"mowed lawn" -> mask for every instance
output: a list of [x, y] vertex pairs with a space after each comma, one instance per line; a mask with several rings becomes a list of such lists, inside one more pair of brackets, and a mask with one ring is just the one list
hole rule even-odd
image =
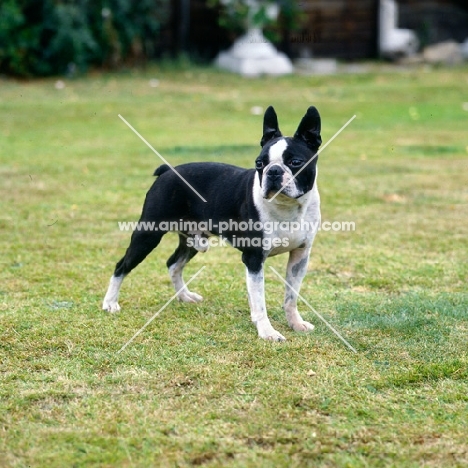
[[[467, 421], [468, 417], [468, 265], [468, 68], [393, 70], [373, 66], [369, 73], [328, 76], [299, 76], [250, 80], [204, 68], [150, 68], [143, 72], [97, 75], [68, 80], [56, 88], [56, 79], [25, 82], [0, 81], [0, 466], [25, 467], [149, 466], [298, 467], [336, 466], [461, 467], [468, 463]], [[288, 340], [284, 343], [262, 342], [250, 321], [241, 255], [231, 248], [214, 248], [195, 257], [186, 270], [186, 280], [206, 265], [190, 287], [205, 297], [201, 304], [171, 303], [122, 353], [117, 352], [174, 294], [164, 263], [177, 245], [176, 235], [167, 235], [158, 249], [125, 280], [121, 294], [122, 312], [111, 316], [100, 308], [114, 266], [126, 249], [131, 233], [119, 231], [118, 221], [138, 221], [143, 200], [160, 160], [117, 116], [121, 113], [173, 166], [188, 161], [220, 161], [251, 168], [258, 153], [263, 121], [254, 106], [275, 106], [283, 134], [292, 135], [309, 105], [316, 105], [322, 116], [322, 135], [325, 143], [355, 114], [356, 118], [318, 157], [323, 221], [355, 222], [355, 232], [319, 232], [302, 290], [304, 298], [358, 350], [354, 354], [302, 303], [303, 317], [317, 325], [312, 335], [296, 334], [288, 328], [282, 311], [283, 285], [267, 267], [266, 281], [267, 303], [272, 323]], [[268, 260], [267, 264], [284, 273], [287, 255]]]

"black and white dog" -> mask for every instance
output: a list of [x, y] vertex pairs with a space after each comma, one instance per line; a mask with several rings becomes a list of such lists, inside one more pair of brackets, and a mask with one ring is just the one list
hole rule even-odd
[[[171, 279], [181, 301], [198, 302], [202, 300], [201, 296], [188, 290], [182, 277], [183, 267], [200, 251], [205, 251], [207, 238], [214, 235], [221, 236], [242, 252], [242, 260], [246, 267], [246, 279], [251, 316], [261, 338], [283, 342], [284, 337], [273, 328], [267, 315], [264, 288], [264, 264], [267, 257], [289, 251], [284, 308], [288, 324], [296, 331], [305, 332], [313, 330], [313, 325], [303, 320], [297, 309], [297, 294], [307, 270], [310, 251], [320, 220], [320, 201], [317, 185], [317, 151], [321, 143], [321, 119], [316, 107], [310, 107], [300, 123], [294, 137], [283, 137], [279, 129], [276, 113], [271, 105], [264, 114], [262, 149], [255, 162], [255, 169], [247, 169], [220, 163], [188, 163], [176, 167], [177, 174], [167, 165], [160, 166], [154, 173], [158, 177], [147, 194], [140, 221], [167, 226], [174, 222], [189, 221], [192, 226], [209, 224], [209, 230], [175, 229], [179, 234], [179, 245], [167, 262]], [[130, 244], [124, 256], [117, 264], [103, 303], [103, 309], [112, 312], [119, 312], [118, 296], [122, 281], [159, 243], [161, 239], [170, 229], [134, 230]], [[236, 243], [237, 238], [243, 238], [242, 246]], [[304, 228], [304, 221], [313, 228]], [[199, 193], [206, 201], [200, 199]]]

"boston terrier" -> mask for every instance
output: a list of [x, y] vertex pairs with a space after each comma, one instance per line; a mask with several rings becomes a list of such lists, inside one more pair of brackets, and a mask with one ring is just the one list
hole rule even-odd
[[267, 257], [289, 252], [286, 277], [286, 288], [283, 308], [290, 327], [297, 332], [309, 332], [315, 327], [303, 320], [297, 309], [297, 296], [307, 270], [310, 251], [320, 220], [320, 200], [317, 185], [317, 152], [321, 144], [321, 119], [316, 107], [309, 107], [293, 137], [282, 137], [275, 110], [271, 106], [265, 111], [260, 153], [255, 161], [255, 169], [246, 169], [227, 164], [203, 162], [182, 164], [174, 168], [164, 164], [153, 173], [157, 178], [147, 193], [137, 230], [133, 231], [130, 244], [124, 256], [117, 264], [103, 303], [103, 309], [113, 313], [119, 311], [118, 296], [123, 279], [156, 247], [167, 232], [176, 231], [179, 235], [179, 245], [167, 261], [170, 277], [180, 300], [186, 302], [200, 302], [202, 297], [187, 288], [182, 276], [184, 267], [200, 251], [205, 251], [210, 236], [219, 236], [242, 252], [242, 261], [246, 267], [246, 278], [251, 317], [261, 338], [274, 341], [284, 341], [285, 337], [273, 328], [267, 315], [264, 287], [264, 264]]

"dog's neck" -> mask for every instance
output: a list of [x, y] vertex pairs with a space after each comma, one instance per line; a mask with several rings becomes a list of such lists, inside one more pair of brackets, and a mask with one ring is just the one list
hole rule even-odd
[[290, 221], [300, 219], [306, 217], [306, 213], [312, 205], [318, 201], [318, 192], [315, 180], [312, 190], [295, 199], [286, 196], [280, 193], [273, 199], [266, 199], [262, 197], [260, 183], [257, 175], [254, 180], [253, 193], [253, 200], [262, 221], [267, 220], [275, 220]]

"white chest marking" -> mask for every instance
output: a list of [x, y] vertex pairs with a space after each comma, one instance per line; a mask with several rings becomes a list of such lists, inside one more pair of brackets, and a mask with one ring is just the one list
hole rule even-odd
[[[254, 203], [259, 213], [260, 221], [264, 224], [264, 228], [269, 227], [268, 232], [263, 233], [265, 238], [286, 240], [286, 244], [271, 250], [268, 256], [273, 256], [281, 253], [288, 252], [304, 244], [311, 245], [317, 231], [313, 227], [318, 228], [320, 221], [320, 199], [316, 183], [311, 191], [296, 200], [284, 197], [280, 195], [271, 204], [263, 198], [258, 176], [254, 179], [253, 194]], [[281, 222], [292, 223], [299, 223], [300, 226], [302, 222], [309, 222], [309, 229], [282, 229]]]

